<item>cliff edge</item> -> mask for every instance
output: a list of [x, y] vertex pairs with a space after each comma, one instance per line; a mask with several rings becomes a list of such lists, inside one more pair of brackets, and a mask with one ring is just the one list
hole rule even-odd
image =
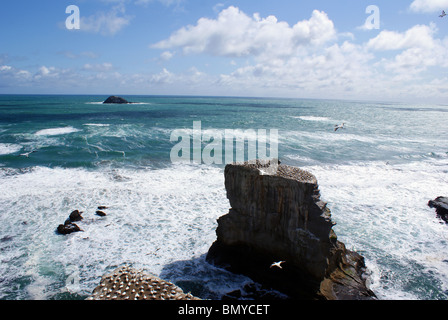
[[225, 169], [225, 186], [231, 207], [230, 212], [218, 219], [217, 238], [207, 253], [207, 261], [223, 267], [233, 272], [247, 275], [255, 281], [284, 293], [293, 299], [374, 299], [375, 295], [366, 285], [366, 270], [363, 257], [357, 253], [347, 250], [344, 244], [340, 242], [332, 229], [334, 224], [325, 202], [320, 200], [320, 193], [315, 176], [301, 169], [272, 162], [258, 160], [254, 163], [228, 164]]

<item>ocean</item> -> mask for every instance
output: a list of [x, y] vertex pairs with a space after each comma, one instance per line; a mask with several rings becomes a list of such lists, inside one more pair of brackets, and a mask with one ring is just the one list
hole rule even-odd
[[[124, 96], [137, 104], [107, 105], [101, 103], [108, 96], [88, 96], [0, 95], [0, 300], [40, 300], [85, 299], [99, 283], [102, 275], [125, 263], [173, 282], [186, 291], [205, 299], [216, 299], [251, 282], [247, 277], [231, 274], [206, 262], [205, 255], [216, 237], [217, 219], [229, 211], [224, 184], [224, 163], [173, 163], [170, 154], [177, 141], [170, 141], [174, 130], [192, 133], [194, 122], [200, 121], [202, 131], [223, 132], [227, 129], [278, 130], [278, 155], [283, 164], [293, 165], [309, 171], [317, 177], [322, 199], [328, 203], [339, 240], [364, 256], [370, 273], [370, 286], [379, 299], [398, 300], [405, 299], [428, 300], [448, 298], [448, 227], [427, 204], [429, 200], [448, 194], [448, 106], [346, 101], [252, 98], [151, 96]], [[84, 220], [77, 223], [83, 231], [64, 236], [56, 233], [56, 229], [75, 209], [83, 211]], [[94, 214], [98, 206], [107, 206], [105, 218]], [[334, 131], [335, 126], [343, 123], [345, 128]]]

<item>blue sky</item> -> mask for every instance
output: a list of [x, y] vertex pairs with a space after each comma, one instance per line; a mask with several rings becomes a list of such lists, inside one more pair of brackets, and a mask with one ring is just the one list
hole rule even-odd
[[[251, 96], [406, 101], [424, 103], [446, 103], [448, 96], [448, 17], [438, 17], [444, 8], [448, 13], [448, 0], [396, 0], [392, 1], [330, 0], [301, 1], [297, 0], [239, 0], [235, 1], [203, 0], [38, 0], [2, 1], [0, 15], [0, 93], [61, 94], [106, 94]], [[65, 21], [70, 15], [65, 12], [68, 5], [76, 5], [80, 11], [80, 30], [67, 30]], [[366, 28], [365, 23], [373, 12], [365, 13], [368, 5], [375, 5], [379, 10], [379, 28]]]

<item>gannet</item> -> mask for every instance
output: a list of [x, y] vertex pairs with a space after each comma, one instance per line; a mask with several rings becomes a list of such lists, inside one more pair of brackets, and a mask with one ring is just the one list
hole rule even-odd
[[341, 124], [343, 125], [335, 125], [335, 127], [334, 131], [337, 131], [339, 129], [344, 129], [345, 123]]
[[281, 264], [285, 262], [286, 261], [278, 261], [280, 262], [275, 262], [271, 264], [270, 268], [277, 267], [281, 269], [282, 269]]

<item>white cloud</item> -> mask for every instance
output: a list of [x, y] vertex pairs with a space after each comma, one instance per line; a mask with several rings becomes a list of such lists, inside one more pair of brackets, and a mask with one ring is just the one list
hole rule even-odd
[[53, 78], [51, 79], [57, 78], [59, 77], [61, 72], [65, 72], [62, 70], [58, 70], [57, 68], [53, 67], [51, 67], [41, 66], [35, 74], [34, 73], [33, 79], [35, 80], [39, 80], [43, 78], [47, 78], [48, 79]]
[[448, 9], [448, 0], [415, 0], [410, 4], [410, 9], [415, 12], [435, 12]]
[[0, 75], [4, 76], [4, 77], [13, 79], [18, 80], [26, 80], [31, 78], [31, 74], [29, 71], [17, 69], [17, 68], [7, 65], [4, 65], [0, 66]]
[[276, 17], [271, 15], [263, 19], [257, 13], [250, 17], [234, 6], [230, 6], [219, 13], [217, 19], [200, 18], [196, 25], [184, 27], [175, 32], [167, 39], [152, 45], [153, 48], [166, 49], [181, 47], [185, 54], [194, 53], [205, 53], [217, 56], [223, 56], [234, 57], [267, 55], [272, 56], [289, 56], [295, 54], [298, 49], [305, 46], [321, 45], [334, 38], [336, 34], [333, 23], [324, 12], [314, 10], [309, 20], [300, 21], [293, 26], [289, 26], [287, 22], [278, 21]]
[[132, 18], [131, 16], [125, 15], [125, 9], [124, 5], [117, 5], [108, 12], [100, 12], [88, 17], [81, 17], [81, 30], [83, 31], [102, 34], [102, 35], [113, 36], [129, 24]]
[[83, 70], [89, 71], [102, 72], [107, 72], [113, 70], [113, 65], [110, 63], [105, 62], [107, 63], [97, 64], [93, 64], [95, 65], [90, 64], [86, 64], [83, 66]]
[[410, 48], [417, 48], [415, 47], [430, 49], [434, 47], [434, 39], [433, 37], [437, 30], [434, 24], [430, 24], [429, 26], [425, 25], [417, 25], [409, 29], [403, 33], [384, 30], [374, 38], [369, 40], [367, 47], [374, 50], [396, 50]]
[[164, 68], [163, 69], [160, 73], [151, 75], [148, 80], [150, 82], [156, 84], [166, 84], [173, 83], [173, 82], [175, 79], [175, 75], [167, 70], [168, 69]]
[[167, 61], [171, 59], [174, 55], [175, 54], [169, 51], [165, 51], [160, 55], [160, 59], [164, 61]]
[[4, 72], [12, 70], [12, 67], [7, 65], [2, 65], [4, 66], [0, 66], [0, 72]]
[[346, 92], [361, 92], [369, 88], [373, 73], [369, 65], [373, 55], [366, 53], [363, 47], [345, 41], [342, 45], [334, 44], [320, 52], [301, 56], [292, 57], [288, 59], [275, 59], [268, 61], [263, 61], [254, 65], [246, 66], [237, 69], [230, 74], [223, 74], [219, 80], [220, 84], [237, 90], [250, 91], [256, 88], [265, 94], [274, 95], [278, 92], [293, 92], [298, 95], [319, 97], [323, 94], [342, 97], [346, 96]]
[[434, 24], [428, 25], [417, 25], [404, 32], [383, 31], [376, 37], [368, 41], [366, 47], [371, 50], [377, 51], [400, 50], [392, 59], [383, 59], [375, 65], [382, 67], [397, 74], [405, 74], [409, 76], [414, 76], [424, 71], [429, 67], [448, 67], [448, 39], [442, 40], [435, 38], [437, 31]]

